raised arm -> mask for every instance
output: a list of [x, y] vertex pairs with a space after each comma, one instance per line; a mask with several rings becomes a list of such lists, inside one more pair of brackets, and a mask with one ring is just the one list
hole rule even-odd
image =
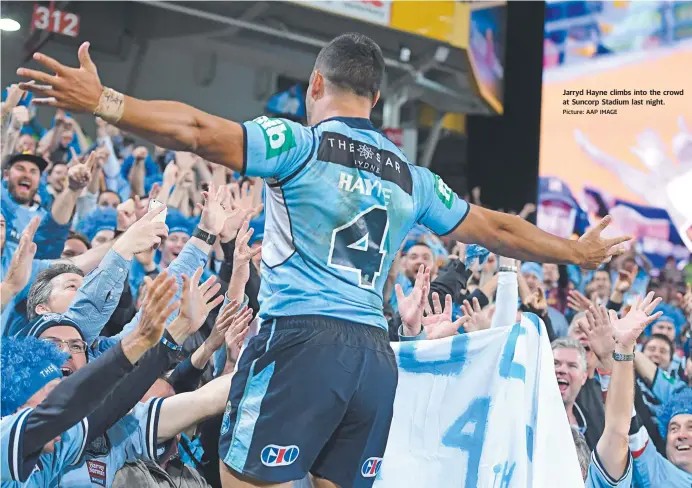
[[174, 150], [193, 152], [205, 159], [225, 166], [239, 172], [243, 172], [244, 148], [244, 133], [240, 124], [211, 115], [183, 103], [168, 101], [145, 101], [121, 94], [102, 85], [95, 66], [89, 55], [89, 42], [81, 44], [78, 53], [80, 68], [70, 68], [43, 54], [35, 53], [33, 58], [56, 75], [51, 75], [40, 71], [21, 68], [17, 71], [17, 75], [36, 80], [37, 84], [21, 83], [20, 87], [45, 98], [35, 99], [34, 103], [63, 108], [72, 112], [94, 113], [111, 124], [149, 140], [157, 145]]
[[[630, 418], [634, 405], [634, 368], [632, 360], [637, 339], [646, 326], [661, 315], [661, 312], [651, 315], [661, 299], [653, 300], [654, 294], [650, 293], [643, 301], [638, 301], [625, 317], [618, 320], [617, 315], [613, 310], [609, 311], [614, 352], [620, 356], [612, 362], [612, 373], [606, 401], [605, 426], [603, 433], [597, 444], [596, 449], [600, 463], [613, 480], [620, 480], [625, 474], [629, 456], [628, 442], [629, 438]], [[606, 313], [605, 308], [601, 307], [596, 315], [591, 311], [587, 312], [587, 318], [590, 330], [609, 325], [606, 323], [599, 323], [599, 317]]]
[[576, 264], [589, 269], [595, 269], [615, 256], [624, 252], [620, 244], [630, 240], [629, 236], [613, 238], [602, 238], [600, 234], [613, 219], [608, 215], [587, 232], [577, 241], [564, 239], [545, 232], [521, 218], [471, 205], [468, 214], [461, 224], [450, 233], [453, 238], [466, 243], [476, 243], [500, 255], [526, 261], [545, 262], [561, 264]]

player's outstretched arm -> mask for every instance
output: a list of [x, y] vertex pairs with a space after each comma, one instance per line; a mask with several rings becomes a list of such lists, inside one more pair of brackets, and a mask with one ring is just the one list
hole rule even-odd
[[543, 231], [526, 221], [515, 216], [482, 208], [472, 204], [470, 210], [464, 221], [451, 233], [453, 238], [468, 244], [477, 243], [499, 255], [526, 261], [546, 262], [561, 264], [576, 264], [587, 269], [596, 269], [603, 263], [624, 252], [621, 244], [632, 238], [628, 236], [605, 239], [600, 234], [611, 222], [611, 217], [607, 216], [587, 232], [577, 241], [560, 238]]
[[75, 112], [93, 113], [122, 129], [138, 135], [160, 146], [174, 150], [192, 152], [206, 159], [238, 171], [243, 170], [243, 131], [240, 124], [208, 114], [186, 104], [170, 101], [145, 101], [121, 94], [102, 85], [95, 65], [88, 54], [89, 42], [84, 42], [78, 50], [79, 68], [70, 68], [41, 53], [35, 53], [33, 58], [55, 74], [23, 68], [16, 70], [19, 76], [32, 79], [37, 83], [21, 83], [20, 86], [36, 95], [32, 103], [52, 106]]

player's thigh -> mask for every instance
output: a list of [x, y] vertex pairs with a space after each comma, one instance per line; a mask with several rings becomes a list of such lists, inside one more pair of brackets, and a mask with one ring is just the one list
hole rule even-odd
[[246, 488], [253, 487], [276, 488], [291, 488], [293, 482], [279, 483], [270, 483], [254, 480], [248, 477], [242, 475], [234, 471], [224, 464], [222, 459], [219, 463], [221, 484], [222, 488]]
[[341, 487], [333, 482], [329, 480], [310, 474], [310, 480], [312, 488], [344, 488], [346, 487]]
[[360, 380], [341, 423], [322, 450], [311, 470], [312, 474], [343, 487], [367, 488], [372, 485], [381, 466], [392, 420], [394, 399], [398, 378], [398, 371], [393, 353], [387, 344], [387, 350], [365, 350], [360, 360], [362, 365]]
[[266, 482], [281, 483], [305, 477], [322, 449], [339, 425], [358, 382], [358, 360], [349, 347], [344, 347], [340, 334], [323, 321], [316, 320], [282, 327], [281, 321], [274, 331], [262, 330], [244, 353], [229, 394], [229, 402], [222, 424], [219, 452], [221, 458], [229, 468], [245, 476]]

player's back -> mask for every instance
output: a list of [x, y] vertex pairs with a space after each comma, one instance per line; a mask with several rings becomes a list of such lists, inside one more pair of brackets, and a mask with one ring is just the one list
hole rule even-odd
[[266, 219], [262, 255], [261, 315], [265, 318], [270, 317], [313, 314], [338, 318], [387, 328], [382, 311], [382, 292], [392, 261], [411, 227], [419, 222], [442, 234], [453, 230], [468, 212], [468, 205], [457, 197], [439, 178], [425, 169], [411, 165], [395, 145], [373, 127], [368, 119], [336, 117], [308, 129], [287, 120], [260, 118], [244, 124], [246, 132], [246, 173], [267, 178], [265, 203]]

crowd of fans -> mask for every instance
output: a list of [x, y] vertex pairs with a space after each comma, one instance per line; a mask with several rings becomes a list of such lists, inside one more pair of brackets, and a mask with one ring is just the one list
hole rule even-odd
[[[2, 108], [3, 181], [0, 244], [2, 251], [2, 417], [23, 426], [32, 443], [7, 439], [15, 457], [4, 483], [38, 476], [40, 486], [124, 486], [219, 486], [218, 440], [232, 372], [257, 313], [264, 220], [262, 180], [244, 177], [191, 154], [143, 146], [118, 129], [98, 119], [92, 139], [69, 114], [58, 109], [49, 128], [40, 126], [28, 95], [12, 85], [6, 92]], [[552, 344], [558, 385], [573, 432], [585, 477], [591, 452], [608, 431], [606, 400], [613, 369], [617, 321], [643, 312], [652, 321], [636, 339], [634, 401], [628, 433], [635, 487], [691, 486], [692, 463], [692, 364], [690, 330], [692, 319], [692, 275], [685, 276], [673, 262], [660, 271], [652, 268], [645, 256], [632, 251], [589, 273], [574, 266], [517, 262], [473, 246], [440, 238], [421, 227], [412, 231], [390, 270], [383, 295], [391, 340], [432, 339], [513, 324], [527, 311], [543, 319]], [[220, 236], [212, 246], [192, 233], [200, 223]], [[151, 208], [154, 199], [166, 207]]]

